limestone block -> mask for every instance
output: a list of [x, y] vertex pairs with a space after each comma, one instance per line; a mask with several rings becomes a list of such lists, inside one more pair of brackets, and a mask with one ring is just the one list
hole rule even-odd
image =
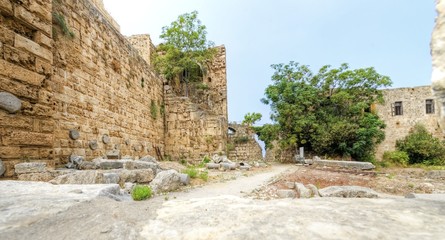
[[52, 39], [48, 37], [44, 34], [42, 32], [38, 31], [34, 36], [34, 41], [39, 44], [46, 46], [47, 48], [51, 48], [52, 46]]
[[168, 192], [176, 190], [180, 187], [181, 182], [181, 178], [179, 173], [177, 171], [173, 170], [166, 170], [168, 171], [163, 171], [157, 174], [155, 178], [150, 184], [154, 192], [158, 193], [161, 192]]
[[123, 168], [128, 170], [141, 169], [151, 169], [156, 173], [159, 168], [158, 164], [157, 164], [153, 162], [135, 161], [126, 161], [124, 164]]
[[115, 150], [108, 151], [106, 154], [107, 158], [110, 159], [120, 159], [121, 153], [120, 155], [120, 151], [115, 149]]
[[111, 169], [119, 169], [123, 168], [124, 164], [124, 161], [118, 161], [104, 160], [96, 161], [96, 163], [99, 165], [100, 169], [106, 170]]
[[46, 163], [35, 162], [31, 162], [29, 163], [24, 163], [16, 164], [15, 167], [15, 173], [18, 174], [37, 173], [45, 172], [46, 170]]
[[83, 171], [77, 171], [63, 175], [59, 176], [54, 179], [50, 181], [50, 183], [55, 184], [103, 184], [105, 183], [105, 179], [104, 174], [98, 171], [92, 170], [87, 170]]
[[154, 174], [152, 170], [150, 169], [146, 169], [130, 170], [123, 169], [119, 170], [114, 170], [114, 172], [118, 174], [120, 179], [120, 184], [122, 185], [126, 183], [126, 182], [137, 183], [147, 183], [151, 182], [154, 178]]
[[45, 76], [36, 73], [21, 67], [17, 65], [12, 64], [4, 60], [0, 59], [0, 69], [3, 69], [0, 73], [0, 75], [2, 75], [10, 78], [19, 80], [30, 84], [36, 86], [40, 86], [42, 82], [45, 78]]
[[318, 189], [315, 185], [311, 184], [307, 184], [306, 187], [311, 191], [312, 197], [320, 197], [320, 195]]
[[23, 7], [19, 5], [16, 5], [14, 9], [14, 16], [25, 23], [26, 24], [32, 27], [32, 28], [42, 30], [46, 35], [51, 36], [52, 34], [52, 23], [50, 22], [44, 22], [39, 18], [32, 13], [27, 10]]
[[374, 191], [371, 189], [365, 187], [355, 186], [332, 186], [330, 187], [324, 188], [319, 190], [320, 195], [323, 197], [334, 197], [353, 198], [378, 198], [378, 194]]
[[298, 197], [301, 198], [310, 198], [312, 194], [311, 195], [311, 190], [310, 190], [307, 188], [301, 183], [295, 183], [295, 188], [298, 194]]
[[[0, 158], [16, 158], [21, 155], [20, 148], [21, 147], [14, 147], [0, 146]], [[1, 122], [1, 117], [0, 120]]]
[[49, 146], [49, 147], [53, 145], [53, 136], [52, 134], [48, 134], [29, 132], [17, 131], [13, 131], [9, 136], [5, 136], [3, 140], [4, 145], [17, 146], [23, 145], [42, 146]]
[[180, 181], [182, 185], [189, 185], [190, 183], [190, 176], [188, 174], [184, 174], [180, 173], [179, 175], [180, 177]]
[[18, 176], [18, 180], [23, 181], [43, 182], [48, 182], [55, 178], [52, 173], [48, 172], [42, 172], [40, 173], [35, 173], [21, 174]]
[[7, 13], [5, 14], [12, 15], [13, 13], [13, 8], [12, 3], [8, 0], [0, 0], [0, 12]]
[[22, 36], [16, 33], [15, 38], [14, 47], [28, 51], [42, 58], [48, 60], [51, 64], [53, 61], [53, 55], [51, 51], [47, 49], [42, 47], [37, 43]]
[[10, 113], [14, 113], [18, 112], [21, 108], [21, 101], [17, 97], [10, 93], [6, 92], [0, 92], [0, 109], [6, 110], [6, 111]]
[[104, 176], [104, 183], [107, 184], [118, 184], [120, 180], [120, 178], [118, 174], [116, 173], [105, 173], [103, 174]]

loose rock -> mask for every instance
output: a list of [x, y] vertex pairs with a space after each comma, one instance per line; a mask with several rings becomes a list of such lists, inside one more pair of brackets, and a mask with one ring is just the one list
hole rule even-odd
[[277, 196], [280, 198], [295, 198], [296, 196], [296, 195], [295, 191], [287, 189], [281, 189], [277, 191]]
[[219, 169], [221, 165], [218, 163], [207, 163], [206, 165], [207, 169]]
[[4, 109], [5, 110], [9, 113], [14, 113], [18, 112], [21, 108], [21, 101], [14, 95], [10, 93], [6, 92], [0, 92], [0, 109]]
[[161, 192], [169, 192], [178, 189], [181, 183], [181, 179], [180, 175], [177, 171], [173, 170], [166, 170], [168, 171], [163, 171], [157, 174], [155, 178], [150, 184], [154, 192], [158, 193]]
[[69, 137], [73, 140], [77, 140], [80, 136], [79, 132], [77, 130], [73, 129], [69, 131]]
[[84, 158], [82, 156], [72, 155], [69, 158], [69, 163], [66, 164], [66, 167], [70, 169], [80, 169], [79, 167], [84, 160]]
[[320, 195], [323, 197], [334, 197], [353, 198], [378, 198], [378, 194], [373, 190], [369, 188], [357, 186], [333, 186], [325, 188], [319, 190]]
[[105, 173], [103, 174], [104, 176], [104, 183], [107, 184], [118, 184], [120, 180], [120, 178], [118, 174], [116, 173]]
[[190, 183], [190, 176], [188, 174], [184, 174], [180, 173], [179, 175], [180, 177], [180, 181], [182, 185], [189, 185]]
[[0, 160], [0, 176], [2, 176], [5, 172], [6, 170], [3, 163], [1, 159]]
[[151, 156], [147, 155], [148, 156], [145, 156], [138, 160], [141, 161], [150, 162], [157, 163], [157, 162], [156, 158], [155, 158]]
[[46, 170], [46, 163], [35, 162], [32, 162], [28, 163], [24, 163], [16, 164], [15, 167], [15, 173], [18, 174], [34, 173], [38, 173], [45, 172]]
[[154, 178], [154, 173], [152, 169], [146, 169], [130, 170], [123, 169], [119, 170], [115, 170], [111, 171], [114, 172], [118, 174], [120, 179], [118, 184], [122, 185], [126, 183], [126, 182], [139, 183], [147, 183], [151, 182]]
[[306, 186], [311, 192], [311, 196], [314, 197], [320, 197], [320, 195], [318, 189], [315, 185], [311, 184], [307, 184]]
[[301, 183], [295, 183], [295, 188], [298, 194], [298, 197], [301, 198], [310, 198], [312, 196], [311, 191], [307, 188]]
[[110, 150], [112, 151], [108, 151], [106, 154], [107, 158], [110, 159], [120, 159], [120, 151], [118, 150]]

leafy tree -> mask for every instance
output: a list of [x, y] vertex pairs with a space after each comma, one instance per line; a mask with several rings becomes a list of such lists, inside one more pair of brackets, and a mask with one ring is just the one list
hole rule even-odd
[[262, 114], [261, 113], [257, 113], [253, 112], [254, 113], [247, 113], [244, 117], [244, 119], [242, 123], [248, 125], [248, 126], [252, 126], [254, 124], [262, 118]]
[[163, 75], [172, 83], [185, 83], [202, 81], [202, 76], [207, 72], [207, 65], [214, 56], [216, 52], [213, 42], [207, 40], [206, 36], [207, 34], [206, 28], [198, 18], [198, 12], [194, 11], [180, 15], [176, 21], [172, 22], [170, 26], [163, 27], [160, 37], [164, 42], [158, 46], [157, 51], [153, 56], [154, 67], [157, 72]]
[[414, 164], [421, 163], [435, 165], [445, 165], [445, 146], [439, 139], [434, 137], [424, 126], [420, 124], [416, 124], [407, 136], [403, 139], [396, 142], [396, 148], [407, 153], [409, 157], [409, 163]]
[[308, 67], [291, 61], [289, 64], [276, 64], [271, 66], [275, 71], [272, 77], [272, 84], [267, 87], [262, 102], [270, 105], [272, 111], [271, 118], [278, 126], [269, 126], [265, 129], [259, 129], [260, 139], [279, 140], [281, 148], [292, 150], [298, 147], [303, 147], [318, 154], [327, 154], [332, 156], [351, 157], [355, 159], [368, 161], [372, 159], [375, 146], [384, 139], [384, 123], [370, 110], [371, 105], [383, 101], [382, 93], [377, 89], [381, 87], [390, 86], [391, 80], [387, 77], [379, 74], [372, 68], [350, 70], [348, 64], [342, 64], [338, 69], [333, 69], [328, 65], [321, 68], [315, 75]]

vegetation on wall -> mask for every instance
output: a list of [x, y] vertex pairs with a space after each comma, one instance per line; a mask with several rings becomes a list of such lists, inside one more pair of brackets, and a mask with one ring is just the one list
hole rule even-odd
[[430, 133], [428, 131], [425, 126], [420, 124], [416, 124], [415, 126], [405, 138], [396, 142], [396, 146], [397, 150], [404, 152], [409, 156], [409, 163], [412, 164], [441, 165], [445, 165], [445, 148], [444, 143]]
[[[69, 28], [64, 16], [64, 15], [61, 14], [57, 12], [53, 12], [53, 23], [55, 23], [60, 29], [63, 35], [71, 39], [75, 37], [75, 35], [73, 31]], [[54, 32], [57, 37], [57, 33], [56, 28], [53, 27], [53, 34]]]
[[172, 22], [170, 26], [163, 27], [160, 38], [164, 40], [157, 48], [157, 52], [153, 54], [153, 62], [156, 71], [164, 76], [170, 83], [170, 85], [175, 86], [183, 84], [187, 85], [192, 82], [202, 82], [203, 75], [207, 72], [207, 65], [213, 58], [216, 52], [213, 42], [207, 40], [207, 36], [206, 26], [202, 24], [198, 17], [198, 12], [194, 11], [180, 15], [176, 21]]
[[150, 108], [150, 112], [151, 116], [153, 119], [157, 119], [158, 115], [158, 108], [155, 101], [153, 100], [151, 100]]
[[281, 149], [294, 151], [298, 147], [305, 147], [306, 151], [310, 151], [317, 154], [338, 157], [351, 158], [356, 160], [369, 161], [373, 160], [374, 151], [377, 144], [384, 139], [384, 122], [375, 114], [368, 110], [373, 103], [383, 102], [383, 97], [379, 88], [392, 85], [390, 78], [377, 73], [374, 68], [369, 68], [350, 70], [348, 64], [343, 64], [338, 68], [332, 68], [324, 65], [317, 73], [313, 73], [308, 67], [294, 62], [288, 64], [276, 64], [271, 66], [275, 71], [272, 77], [272, 84], [267, 87], [262, 102], [269, 105], [272, 111], [271, 118], [276, 124], [255, 128], [260, 138], [269, 146], [273, 140], [277, 140]]

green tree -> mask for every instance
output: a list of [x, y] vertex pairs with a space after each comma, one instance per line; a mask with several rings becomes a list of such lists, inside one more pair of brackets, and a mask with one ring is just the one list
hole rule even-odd
[[[382, 93], [377, 88], [391, 86], [390, 78], [377, 73], [374, 68], [370, 68], [350, 70], [348, 64], [343, 64], [337, 69], [325, 65], [315, 74], [306, 66], [291, 61], [289, 64], [276, 64], [271, 66], [275, 71], [272, 77], [272, 84], [267, 87], [262, 102], [269, 105], [272, 111], [271, 119], [277, 124], [277, 128], [268, 126], [268, 131], [260, 132], [260, 139], [273, 139], [278, 140], [282, 149], [293, 150], [298, 147], [303, 147], [318, 154], [325, 154], [333, 156], [350, 157], [354, 159], [366, 161], [372, 160], [375, 146], [384, 139], [384, 123], [370, 110], [372, 105], [383, 101]], [[268, 134], [272, 136], [264, 136]]]
[[261, 120], [262, 116], [262, 114], [261, 113], [257, 113], [253, 112], [254, 113], [247, 113], [244, 117], [244, 119], [242, 123], [249, 126], [249, 127], [256, 123], [256, 122]]
[[445, 146], [439, 139], [434, 137], [431, 133], [429, 133], [425, 126], [417, 123], [407, 136], [403, 139], [396, 142], [396, 148], [407, 153], [409, 157], [409, 164], [415, 164], [419, 163], [435, 165], [445, 165]]
[[172, 83], [178, 84], [202, 81], [202, 77], [206, 74], [208, 64], [213, 58], [216, 52], [213, 42], [207, 40], [206, 35], [207, 35], [206, 26], [202, 24], [198, 17], [198, 12], [194, 11], [180, 15], [176, 21], [172, 22], [170, 26], [163, 27], [161, 36], [159, 37], [165, 41], [159, 45], [156, 52], [153, 56], [153, 62], [156, 71], [161, 74]]

